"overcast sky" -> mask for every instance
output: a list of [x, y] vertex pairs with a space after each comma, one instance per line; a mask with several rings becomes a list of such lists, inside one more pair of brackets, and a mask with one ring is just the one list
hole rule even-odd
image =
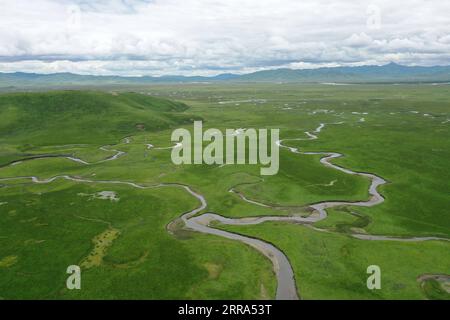
[[65, 72], [105, 75], [160, 75], [164, 74], [209, 75], [224, 73], [243, 73], [266, 69], [283, 68], [311, 68], [323, 66], [374, 64], [383, 64], [391, 61], [407, 65], [450, 65], [450, 1], [420, 0], [335, 0], [86, 0], [0, 0], [0, 72], [13, 72], [18, 71], [44, 73]]

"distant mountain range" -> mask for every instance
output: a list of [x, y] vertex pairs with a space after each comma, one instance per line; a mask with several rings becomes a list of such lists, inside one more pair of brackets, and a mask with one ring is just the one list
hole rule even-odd
[[281, 69], [261, 71], [242, 75], [230, 74], [223, 74], [211, 77], [195, 76], [169, 76], [153, 77], [149, 76], [137, 77], [105, 76], [81, 75], [69, 73], [42, 74], [26, 73], [19, 72], [15, 73], [0, 73], [0, 87], [48, 86], [95, 85], [124, 85], [162, 83], [184, 83], [207, 82], [255, 82], [284, 83], [383, 83], [410, 82], [450, 82], [450, 66], [435, 66], [431, 67], [415, 66], [407, 66], [391, 63], [386, 65], [378, 66], [339, 67], [295, 70], [291, 69]]

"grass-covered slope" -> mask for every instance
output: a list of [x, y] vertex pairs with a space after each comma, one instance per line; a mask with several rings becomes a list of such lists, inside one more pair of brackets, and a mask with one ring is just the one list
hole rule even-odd
[[77, 144], [113, 144], [123, 137], [144, 131], [155, 131], [168, 128], [189, 121], [190, 116], [183, 113], [188, 107], [184, 104], [133, 93], [114, 94], [97, 92], [69, 91], [54, 92], [0, 95], [0, 161], [4, 163], [21, 156], [25, 156], [36, 147], [43, 146]]

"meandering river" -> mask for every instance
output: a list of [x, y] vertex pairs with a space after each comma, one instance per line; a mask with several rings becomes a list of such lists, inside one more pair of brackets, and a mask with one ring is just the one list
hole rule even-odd
[[[374, 174], [354, 171], [338, 166], [329, 161], [341, 157], [343, 154], [332, 152], [302, 152], [295, 148], [284, 145], [282, 139], [276, 143], [281, 147], [287, 149], [291, 152], [302, 155], [319, 155], [323, 156], [319, 161], [325, 166], [352, 175], [358, 175], [370, 179], [371, 183], [368, 191], [370, 198], [366, 201], [353, 202], [339, 201], [322, 202], [309, 205], [314, 211], [309, 217], [289, 216], [273, 216], [238, 218], [227, 218], [215, 213], [206, 213], [198, 215], [207, 208], [207, 202], [203, 195], [195, 191], [187, 185], [172, 183], [168, 184], [146, 185], [133, 182], [117, 180], [93, 180], [63, 175], [41, 180], [35, 176], [29, 176], [6, 178], [0, 178], [0, 181], [8, 181], [24, 179], [30, 179], [33, 183], [42, 184], [50, 183], [58, 179], [64, 179], [80, 183], [111, 184], [121, 184], [140, 189], [146, 189], [166, 187], [182, 188], [199, 200], [199, 206], [181, 216], [186, 228], [199, 232], [242, 242], [256, 249], [272, 262], [277, 281], [276, 299], [291, 300], [300, 298], [292, 266], [284, 253], [273, 245], [262, 240], [210, 227], [211, 222], [216, 221], [226, 225], [254, 225], [269, 221], [275, 221], [292, 222], [309, 225], [327, 218], [327, 209], [343, 205], [369, 207], [377, 205], [383, 202], [384, 198], [378, 191], [378, 187], [386, 183], [384, 179]], [[418, 241], [441, 240], [448, 241], [450, 239], [434, 237], [424, 237], [402, 238], [386, 236], [359, 234], [353, 234], [354, 237], [362, 240], [407, 241]], [[34, 157], [30, 160], [54, 157], [65, 158], [86, 165], [92, 164], [81, 159], [65, 155], [43, 155]], [[288, 139], [291, 140], [309, 140], [318, 139], [317, 135], [327, 124], [321, 123], [319, 127], [312, 132], [304, 132], [308, 138]], [[104, 151], [114, 151], [115, 155], [95, 163], [115, 160], [127, 153], [113, 149], [111, 150], [105, 146], [99, 148]], [[239, 195], [242, 200], [252, 204], [267, 207], [271, 206], [249, 199], [232, 189], [230, 191]], [[18, 160], [8, 165], [15, 165], [25, 160]], [[131, 138], [124, 138], [125, 143], [130, 143]], [[170, 147], [167, 148], [155, 148], [160, 150], [174, 148]], [[146, 145], [150, 149], [154, 145]]]

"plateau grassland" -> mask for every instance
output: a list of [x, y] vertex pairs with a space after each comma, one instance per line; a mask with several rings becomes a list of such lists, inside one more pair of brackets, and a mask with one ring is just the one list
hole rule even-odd
[[[326, 201], [367, 201], [370, 181], [364, 177], [346, 174], [320, 164], [320, 155], [295, 154], [284, 148], [280, 149], [280, 172], [275, 176], [259, 176], [259, 166], [249, 165], [218, 166], [198, 165], [175, 166], [170, 159], [172, 130], [183, 127], [191, 130], [193, 121], [203, 119], [205, 128], [278, 128], [285, 145], [305, 151], [341, 153], [345, 156], [331, 162], [354, 171], [374, 173], [389, 182], [378, 189], [385, 199], [384, 203], [368, 208], [346, 205], [328, 210], [326, 219], [314, 223], [270, 222], [248, 226], [232, 226], [213, 223], [213, 227], [264, 240], [282, 250], [291, 263], [300, 297], [307, 299], [449, 299], [445, 287], [435, 280], [422, 280], [424, 274], [450, 274], [450, 216], [449, 212], [450, 92], [447, 85], [362, 85], [339, 86], [296, 84], [174, 84], [27, 93], [7, 93], [0, 96], [0, 297], [8, 299], [274, 299], [277, 285], [272, 264], [256, 250], [242, 243], [185, 229], [178, 217], [199, 206], [198, 200], [181, 188], [160, 184], [180, 184], [188, 186], [207, 199], [207, 207], [197, 214], [213, 212], [229, 218], [269, 216], [309, 216], [315, 214], [309, 205]], [[66, 267], [82, 263], [82, 289], [71, 291], [65, 288]], [[366, 288], [366, 268], [373, 263], [382, 268], [382, 289], [371, 291]], [[392, 240], [373, 241], [357, 239], [354, 234], [386, 236], [396, 238], [437, 237], [443, 240], [405, 242]], [[322, 124], [326, 124], [313, 141], [304, 133], [316, 130]]]

